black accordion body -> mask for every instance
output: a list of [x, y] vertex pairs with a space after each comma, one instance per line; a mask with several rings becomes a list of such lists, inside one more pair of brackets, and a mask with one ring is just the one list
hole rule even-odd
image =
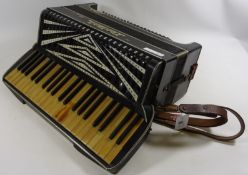
[[20, 101], [29, 105], [71, 141], [76, 149], [110, 172], [115, 173], [127, 162], [143, 142], [149, 133], [154, 115], [154, 106], [174, 103], [185, 94], [197, 68], [197, 61], [202, 47], [198, 43], [184, 44], [179, 44], [166, 37], [160, 35], [103, 12], [97, 11], [97, 4], [76, 5], [63, 7], [49, 8], [43, 11], [41, 15], [38, 42], [6, 72], [3, 79], [8, 88], [15, 94]]

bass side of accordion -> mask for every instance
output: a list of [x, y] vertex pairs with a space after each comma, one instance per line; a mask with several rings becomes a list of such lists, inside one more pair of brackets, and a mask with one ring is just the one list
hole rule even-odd
[[4, 74], [3, 80], [10, 90], [24, 103], [28, 104], [70, 140], [76, 149], [110, 172], [115, 173], [128, 161], [143, 142], [150, 131], [154, 113], [154, 105], [162, 105], [176, 102], [185, 94], [197, 68], [197, 61], [202, 47], [198, 43], [184, 44], [179, 44], [165, 37], [103, 12], [99, 12], [95, 3], [88, 4], [49, 8], [43, 11], [41, 15], [38, 42]]

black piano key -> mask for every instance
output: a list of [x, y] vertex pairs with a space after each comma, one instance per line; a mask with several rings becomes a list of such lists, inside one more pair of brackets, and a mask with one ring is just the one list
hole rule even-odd
[[123, 119], [114, 130], [111, 134], [110, 133], [109, 139], [113, 139], [119, 132], [124, 126], [131, 118], [134, 114], [134, 112], [133, 111], [129, 111], [125, 117]]
[[27, 64], [32, 60], [35, 58], [33, 57], [39, 53], [36, 52], [34, 53], [32, 53], [32, 54], [28, 56], [28, 58], [21, 63], [17, 68], [19, 71]]
[[103, 94], [98, 98], [100, 99], [96, 99], [98, 100], [90, 107], [90, 110], [89, 108], [83, 118], [86, 119], [92, 114], [95, 110], [102, 102], [107, 96], [108, 95]]
[[64, 70], [50, 85], [47, 89], [47, 92], [50, 92], [63, 78], [67, 75], [68, 71], [69, 70]]
[[40, 67], [40, 69], [35, 72], [31, 77], [31, 80], [35, 80], [48, 66], [52, 63], [52, 60], [48, 60], [50, 61], [47, 61], [44, 65]]
[[55, 89], [52, 90], [51, 94], [52, 96], [56, 94], [72, 77], [73, 75], [73, 73], [69, 73], [55, 88]]
[[111, 113], [108, 117], [103, 123], [100, 127], [99, 130], [101, 133], [110, 123], [117, 115], [121, 110], [123, 107], [123, 105], [119, 104], [117, 106]]
[[77, 108], [89, 97], [87, 96], [91, 96], [90, 95], [95, 89], [96, 88], [92, 87], [87, 90], [87, 91], [78, 101], [73, 107], [72, 109], [73, 111], [77, 110]]
[[32, 60], [32, 61], [27, 64], [26, 65], [26, 66], [21, 69], [21, 72], [25, 74], [26, 76], [30, 74], [43, 60], [45, 58], [39, 54], [40, 55], [38, 55], [33, 59]]
[[63, 68], [61, 67], [47, 80], [42, 86], [43, 90], [44, 89], [58, 76], [63, 70]]
[[138, 122], [140, 117], [138, 116], [136, 116], [133, 120], [124, 131], [117, 140], [116, 143], [117, 144], [119, 145], [125, 138], [131, 130]]
[[94, 128], [95, 127], [99, 125], [100, 123], [106, 116], [111, 110], [113, 108], [117, 105], [117, 102], [113, 100], [102, 112], [93, 123]]
[[35, 80], [35, 83], [39, 83], [53, 68], [58, 64], [54, 62], [46, 68]]
[[[82, 106], [78, 111], [78, 113], [77, 111], [78, 115], [81, 115], [90, 105], [99, 95], [101, 92], [99, 90], [95, 90], [94, 92], [89, 98]], [[87, 119], [85, 117], [82, 118]]]
[[66, 105], [67, 104], [71, 101], [71, 99], [75, 97], [79, 92], [87, 83], [88, 82], [85, 81], [81, 82], [81, 83], [69, 96], [65, 99], [63, 103]]
[[78, 78], [63, 92], [58, 98], [58, 100], [61, 101], [69, 94], [76, 85], [80, 82], [80, 78]]

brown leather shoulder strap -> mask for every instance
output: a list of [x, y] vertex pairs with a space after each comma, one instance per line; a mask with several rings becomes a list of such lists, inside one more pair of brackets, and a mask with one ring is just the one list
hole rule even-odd
[[[242, 135], [245, 129], [245, 125], [244, 121], [240, 115], [235, 111], [232, 109], [226, 107], [213, 105], [186, 104], [182, 104], [178, 106], [176, 105], [157, 106], [156, 108], [156, 112], [154, 120], [154, 122], [158, 124], [167, 126], [174, 129], [175, 127], [176, 122], [177, 118], [183, 114], [190, 114], [204, 116], [204, 118], [189, 117], [187, 126], [183, 129], [183, 130], [192, 132], [197, 134], [201, 134], [214, 139], [222, 141], [228, 141], [233, 140], [237, 138]], [[198, 127], [214, 127], [219, 126], [225, 124], [228, 120], [227, 114], [228, 112], [232, 113], [238, 120], [240, 124], [240, 129], [238, 133], [232, 136], [221, 136], [210, 133]]]

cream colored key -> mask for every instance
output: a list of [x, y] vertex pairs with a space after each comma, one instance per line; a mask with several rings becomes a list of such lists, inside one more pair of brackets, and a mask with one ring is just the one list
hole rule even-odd
[[[70, 111], [68, 117], [62, 121], [61, 122], [62, 125], [66, 127], [66, 128], [70, 130], [70, 126], [69, 128], [71, 122], [76, 118], [78, 117], [77, 113], [73, 111]], [[72, 103], [75, 105], [80, 98], [86, 93], [91, 86], [90, 84], [86, 84], [76, 96], [72, 99]]]
[[[81, 118], [79, 119], [83, 120], [82, 117], [83, 116], [80, 116], [75, 112], [71, 110], [71, 111], [68, 112], [68, 116], [65, 118], [69, 120], [68, 121], [72, 120], [76, 118]], [[70, 131], [70, 127], [66, 126], [65, 123], [60, 121], [60, 119], [58, 119], [59, 122], [69, 131]], [[75, 103], [74, 101], [72, 106], [72, 108]]]
[[28, 76], [26, 76], [23, 74], [26, 77], [24, 78], [19, 82], [15, 85], [21, 92], [25, 94], [26, 91], [30, 86], [31, 88], [32, 82], [31, 78], [34, 73], [38, 71], [41, 67], [49, 61], [49, 60], [50, 59], [46, 58], [36, 67], [35, 68], [31, 73], [30, 72]]
[[[21, 81], [24, 77], [25, 79], [25, 76], [22, 72], [18, 70], [18, 66], [13, 73], [14, 73], [14, 75], [11, 79], [12, 84], [14, 84], [14, 85]], [[31, 61], [38, 61], [36, 60], [28, 60]], [[26, 63], [29, 64], [29, 63], [30, 62]], [[34, 55], [29, 55], [32, 56]], [[26, 61], [25, 59], [24, 62]], [[22, 64], [21, 62], [20, 65]], [[29, 59], [28, 57], [27, 59]]]
[[[93, 127], [93, 125], [92, 125], [94, 121], [93, 121], [88, 124], [90, 125], [85, 126], [83, 130], [83, 132], [81, 132], [81, 140], [83, 140], [85, 144], [89, 144], [88, 143], [97, 133], [97, 131], [99, 127]], [[103, 131], [105, 135], [105, 131], [107, 133], [114, 123], [118, 122], [118, 118], [116, 118], [120, 116], [117, 116], [117, 117], [114, 118], [112, 122], [110, 122], [110, 124], [106, 127], [104, 131]], [[95, 120], [98, 116], [91, 115], [90, 118], [93, 117], [94, 119]], [[122, 111], [123, 112], [121, 109], [120, 113], [117, 113], [121, 115]]]
[[[46, 91], [46, 93], [44, 93], [44, 97], [43, 95], [39, 101], [39, 104], [42, 108], [44, 110], [48, 113], [47, 108], [50, 109], [55, 107], [54, 104], [58, 103], [58, 99], [56, 98], [61, 91], [62, 90], [66, 88], [68, 84], [68, 82], [62, 87], [60, 89], [56, 94], [57, 95], [51, 95], [51, 93], [57, 86], [58, 85], [70, 74], [68, 73], [53, 87], [52, 88], [48, 93], [45, 88], [44, 91]], [[58, 75], [59, 76], [60, 76], [62, 72]], [[57, 77], [53, 80], [54, 81], [55, 81]], [[50, 110], [49, 112], [51, 112]]]
[[45, 89], [42, 88], [42, 86], [56, 71], [61, 67], [60, 65], [56, 65], [50, 72], [41, 79], [39, 83], [35, 84], [31, 87], [27, 93], [28, 94], [29, 94], [31, 98], [32, 98], [34, 102], [35, 101], [37, 105], [39, 105], [41, 101], [42, 97], [43, 97], [48, 94]]
[[[62, 109], [65, 105], [61, 102], [58, 101], [58, 98], [63, 91], [64, 93], [64, 90], [74, 82], [77, 78], [78, 77], [74, 75], [73, 77], [68, 80], [66, 84], [62, 86], [56, 94], [52, 96], [51, 94], [50, 96], [46, 101], [45, 105], [43, 104], [40, 105], [43, 107], [43, 108], [50, 116], [55, 117], [58, 112], [62, 110]], [[65, 78], [60, 81], [62, 81], [66, 78], [65, 76]]]
[[16, 74], [14, 79], [11, 81], [13, 85], [15, 85], [20, 82], [21, 82], [23, 78], [27, 78], [26, 77], [21, 71], [17, 70], [16, 69]]
[[21, 61], [23, 62], [18, 63], [17, 67], [10, 72], [7, 76], [8, 76], [8, 80], [12, 82], [15, 82], [16, 77], [17, 79], [17, 74], [20, 74], [18, 73], [22, 74], [21, 71], [18, 70], [18, 67], [24, 63], [28, 60], [29, 60], [26, 64], [28, 64], [30, 60], [31, 61], [32, 61], [32, 58], [30, 58], [36, 56], [33, 54], [37, 51], [33, 51], [26, 57], [27, 58]]
[[68, 117], [69, 114], [70, 116], [70, 112], [73, 106], [73, 102], [72, 104], [71, 102], [67, 104], [62, 108], [61, 109], [61, 110], [56, 113], [54, 117], [55, 119], [56, 117], [56, 119], [59, 123], [67, 117]]
[[113, 120], [105, 129], [105, 130], [101, 132], [99, 131], [98, 130], [99, 127], [95, 128], [96, 127], [91, 128], [88, 132], [83, 138], [84, 142], [88, 144], [86, 145], [91, 148], [94, 148], [96, 144], [100, 144], [100, 142], [106, 142], [110, 140], [108, 139], [110, 135], [113, 131], [119, 124], [129, 111], [129, 109], [125, 107], [117, 114], [117, 115]]
[[35, 83], [35, 81], [32, 82], [32, 86], [30, 86], [30, 87], [26, 92], [27, 96], [38, 105], [40, 104], [37, 103], [45, 94], [44, 90], [45, 91], [42, 87], [42, 85], [48, 78], [49, 80], [49, 77], [53, 75], [56, 70], [58, 69], [59, 65], [56, 66], [39, 81], [39, 83]]
[[[80, 98], [80, 94], [82, 93], [78, 92], [70, 101], [67, 105], [66, 103], [66, 108], [69, 109], [70, 107], [70, 110], [65, 111], [68, 113], [65, 115], [59, 116], [59, 114], [56, 118], [56, 119], [60, 124], [68, 118], [70, 118], [71, 120], [71, 118], [74, 114], [75, 112], [72, 111], [72, 109], [76, 102], [75, 101]], [[66, 99], [66, 97], [68, 97], [73, 91], [79, 87], [82, 82], [83, 84], [83, 81], [80, 82], [70, 91], [64, 99]], [[85, 86], [88, 84], [83, 85]]]
[[55, 108], [51, 109], [51, 113], [54, 115], [57, 114], [58, 110], [55, 109], [59, 109], [62, 108], [66, 105], [63, 104], [63, 101], [59, 101], [58, 98], [74, 81], [78, 78], [77, 76], [73, 76], [58, 92], [53, 96], [57, 101], [55, 102], [54, 107]]
[[[44, 91], [42, 91], [41, 95], [38, 96], [40, 96], [39, 101], [39, 105], [43, 106], [44, 108], [48, 102], [49, 104], [48, 100], [51, 100], [53, 96], [51, 94], [52, 89], [48, 92], [46, 91], [49, 86], [55, 81], [56, 81], [56, 80], [60, 75], [61, 77], [61, 74], [66, 70], [64, 70], [60, 72], [50, 83], [45, 89], [44, 87]], [[64, 78], [61, 78], [63, 79], [59, 81], [61, 82], [66, 76], [65, 74]], [[56, 86], [51, 88], [54, 88], [58, 85], [54, 85]]]
[[[104, 151], [101, 150], [105, 149], [112, 148], [115, 143], [117, 139], [121, 134], [129, 125], [134, 117], [133, 115], [130, 120], [125, 124], [117, 134], [112, 140], [107, 137], [103, 138], [104, 139], [99, 139], [99, 140], [94, 146], [94, 143], [92, 143], [93, 148], [92, 149], [99, 155], [100, 152], [102, 152], [102, 155], [100, 156], [104, 157], [105, 156]], [[108, 137], [109, 135], [110, 135], [109, 133]]]
[[[31, 73], [27, 76], [29, 80], [30, 84], [28, 84], [28, 85], [23, 87], [22, 90], [25, 94], [29, 94], [28, 93], [33, 86], [35, 86], [35, 84], [36, 84], [34, 80], [31, 80], [32, 75], [33, 75], [37, 72], [33, 72]], [[45, 60], [45, 64], [49, 62], [49, 61], [50, 60], [46, 59], [43, 61], [42, 62], [39, 66], [40, 67], [44, 65], [43, 63]], [[38, 68], [37, 70], [39, 70]]]
[[[87, 120], [84, 120], [82, 115], [85, 114], [83, 113], [80, 115], [76, 115], [78, 116], [74, 118], [70, 123], [68, 127], [71, 131], [72, 132], [76, 135], [78, 133], [79, 133], [80, 130], [82, 125], [84, 125], [85, 122], [87, 122]], [[81, 106], [85, 104], [91, 97], [96, 90], [92, 92], [82, 104], [78, 107], [77, 111], [79, 110]]]
[[58, 86], [57, 85], [61, 83], [69, 74], [67, 71], [67, 74], [62, 78], [61, 78], [59, 82], [56, 82], [58, 83], [54, 85], [49, 91], [48, 93], [47, 90], [47, 89], [51, 87], [50, 86], [57, 80], [57, 78], [61, 76], [61, 74], [63, 74], [65, 70], [61, 71], [60, 72], [50, 83], [45, 89], [44, 87], [44, 92], [39, 101], [39, 104], [43, 106], [43, 108], [47, 107], [50, 102], [48, 101], [54, 99], [54, 100], [56, 99], [52, 97], [55, 97], [51, 95], [51, 93], [53, 90], [54, 89]]
[[[86, 113], [88, 109], [90, 109], [95, 102], [100, 98], [101, 94], [100, 93], [97, 97], [79, 117], [81, 118], [80, 125], [78, 125], [78, 129], [73, 133], [79, 138], [81, 138], [85, 133], [86, 131], [87, 133], [86, 129], [87, 131], [89, 127], [92, 127], [92, 123], [95, 119], [97, 117], [93, 115], [85, 120], [86, 119], [83, 119], [84, 114]], [[93, 91], [92, 95], [94, 93]], [[74, 131], [73, 129], [72, 131]]]
[[5, 77], [6, 80], [8, 80], [8, 82], [14, 82], [15, 79], [19, 76], [20, 76], [21, 72], [16, 68], [14, 69], [8, 73]]
[[[31, 82], [31, 79], [30, 79], [32, 75], [38, 71], [41, 67], [49, 61], [49, 59], [47, 58], [43, 58], [40, 64], [37, 65], [29, 74], [30, 75], [25, 75], [25, 73], [21, 73], [23, 78], [30, 80]], [[24, 88], [26, 84], [25, 83], [25, 82], [21, 80], [16, 83], [14, 84], [17, 86], [22, 89]]]
[[143, 120], [143, 118], [140, 118], [136, 125], [134, 126], [133, 127], [126, 137], [124, 139], [119, 145], [117, 144], [114, 145], [112, 149], [108, 150], [109, 149], [104, 149], [100, 152], [100, 156], [105, 155], [104, 159], [107, 163], [111, 163], [118, 154], [122, 149], [128, 141], [133, 135], [140, 126], [142, 124]]
[[[81, 128], [81, 124], [82, 124], [86, 121], [81, 117], [83, 116], [79, 116], [77, 113], [76, 115], [72, 121], [70, 122], [68, 127], [73, 133], [77, 133]], [[93, 116], [98, 114], [99, 113], [104, 109], [103, 106], [104, 108], [104, 103], [107, 103], [112, 100], [109, 98], [108, 98], [104, 100], [99, 106], [92, 114]]]
[[32, 51], [27, 57], [27, 58], [20, 63], [19, 64], [17, 67], [18, 68], [15, 68], [6, 75], [5, 79], [9, 81], [10, 82], [14, 82], [14, 81], [21, 73], [18, 69], [19, 65], [20, 65], [30, 58], [32, 55], [33, 57], [33, 54], [37, 51]]
[[18, 68], [16, 68], [10, 73], [11, 79], [10, 80], [12, 83], [14, 85], [19, 82], [24, 78], [25, 78], [24, 74], [20, 71], [19, 72]]
[[91, 125], [95, 119], [99, 116], [106, 106], [106, 104], [108, 104], [113, 100], [109, 97], [107, 97], [97, 108], [92, 114], [90, 121], [89, 119], [85, 121], [85, 120], [81, 118], [83, 117], [78, 117], [80, 118], [76, 121], [74, 121], [73, 125], [74, 125], [71, 131], [80, 138], [80, 132], [85, 128], [83, 127], [87, 124], [85, 123], [91, 122]]
[[67, 110], [67, 115], [65, 116], [59, 116], [55, 117], [58, 118], [56, 120], [62, 125], [69, 131], [69, 130], [63, 122], [64, 121], [69, 119], [67, 118], [71, 118], [69, 120], [74, 117], [76, 117], [76, 113], [72, 111], [72, 110], [74, 103], [71, 102], [69, 103], [65, 106], [69, 108], [70, 106], [70, 110], [68, 112]]
[[8, 73], [5, 77], [5, 81], [6, 79], [10, 84], [15, 85], [14, 80], [18, 78], [23, 78], [24, 77], [20, 71], [16, 69], [13, 69], [12, 71]]
[[[18, 87], [18, 85], [22, 84], [24, 78], [25, 80], [27, 77], [28, 76], [24, 76], [26, 75], [20, 71], [16, 68], [13, 72], [14, 73], [14, 77], [10, 80], [11, 82], [10, 83], [16, 87]], [[31, 73], [35, 71], [33, 69], [33, 71]]]

